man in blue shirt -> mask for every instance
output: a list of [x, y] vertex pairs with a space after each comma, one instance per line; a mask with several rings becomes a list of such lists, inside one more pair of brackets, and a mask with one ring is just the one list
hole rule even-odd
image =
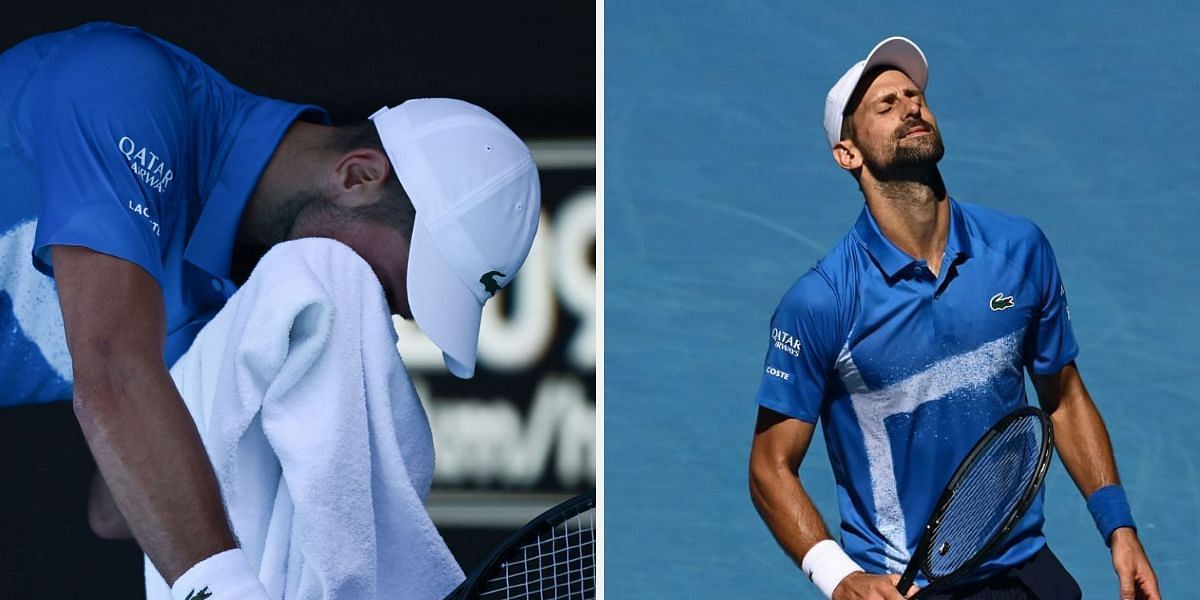
[[[1053, 419], [1059, 456], [1087, 500], [1106, 543], [1110, 544], [1123, 598], [1159, 598], [1156, 579], [1138, 539], [1119, 482], [1106, 430], [1074, 364], [1077, 353], [1065, 293], [1051, 247], [1039, 229], [1026, 220], [950, 199], [936, 165], [944, 151], [937, 123], [923, 96], [929, 70], [921, 50], [905, 38], [888, 38], [835, 84], [826, 101], [825, 129], [835, 162], [856, 178], [867, 204], [851, 231], [785, 294], [772, 320], [765, 372], [756, 400], [760, 406], [750, 460], [751, 498], [780, 544], [828, 598], [902, 598], [895, 588], [949, 475], [987, 428], [1013, 409], [1026, 404], [1024, 373], [1028, 369], [1042, 405]], [[1043, 534], [1042, 495], [1000, 547], [962, 584], [939, 598], [1080, 597], [1079, 587], [1048, 550]], [[841, 545], [833, 541], [796, 475], [817, 422], [821, 421], [837, 485], [841, 522]]]
[[539, 211], [539, 180], [530, 155], [519, 139], [492, 115], [465, 102], [443, 99], [414, 100], [379, 111], [364, 123], [332, 128], [323, 109], [258, 97], [237, 88], [191, 54], [133, 28], [97, 23], [28, 40], [0, 54], [0, 247], [2, 253], [0, 407], [73, 399], [75, 414], [101, 473], [93, 486], [92, 525], [101, 535], [120, 536], [125, 522], [165, 579], [172, 583], [190, 569], [217, 573], [188, 579], [213, 582], [209, 593], [220, 599], [221, 580], [247, 573], [228, 525], [209, 461], [167, 370], [248, 274], [247, 268], [273, 244], [300, 237], [329, 237], [346, 243], [366, 260], [385, 288], [393, 313], [414, 320], [443, 351], [451, 373], [471, 377], [483, 303], [516, 274], [533, 242]]

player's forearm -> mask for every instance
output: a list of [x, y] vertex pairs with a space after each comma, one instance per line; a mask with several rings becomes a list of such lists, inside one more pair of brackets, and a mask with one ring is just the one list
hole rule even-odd
[[100, 370], [110, 375], [76, 380], [75, 410], [84, 435], [120, 509], [140, 545], [169, 584], [173, 582], [195, 563], [235, 545], [223, 508], [213, 470], [194, 425], [160, 358], [157, 366], [117, 360], [109, 368]]
[[831, 537], [819, 512], [802, 486], [796, 474], [785, 464], [776, 464], [766, 461], [756, 461], [752, 459], [750, 485], [751, 497], [760, 515], [780, 545], [796, 564], [800, 565], [804, 557], [815, 544]]
[[1105, 425], [1081, 380], [1072, 377], [1063, 383], [1058, 403], [1051, 415], [1054, 426], [1056, 448], [1065, 467], [1083, 496], [1088, 497], [1097, 489], [1106, 485], [1119, 483], [1112, 447]]

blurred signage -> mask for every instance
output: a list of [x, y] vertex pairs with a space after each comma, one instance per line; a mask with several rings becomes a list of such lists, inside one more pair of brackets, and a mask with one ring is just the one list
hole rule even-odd
[[595, 143], [589, 139], [534, 142], [528, 143], [538, 165], [542, 187], [542, 212], [537, 237], [526, 261], [516, 278], [485, 305], [480, 335], [476, 376], [470, 380], [455, 379], [445, 368], [440, 351], [411, 323], [397, 318], [398, 347], [430, 418], [436, 452], [435, 488], [444, 489], [567, 492], [595, 484], [596, 432], [595, 370], [596, 262]]

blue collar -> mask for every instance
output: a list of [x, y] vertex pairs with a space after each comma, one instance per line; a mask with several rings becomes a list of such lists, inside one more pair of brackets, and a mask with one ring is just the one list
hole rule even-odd
[[[892, 280], [901, 272], [917, 261], [898, 248], [883, 235], [868, 207], [865, 205], [853, 228], [860, 243], [888, 279]], [[951, 214], [950, 227], [944, 253], [947, 257], [972, 256], [970, 237], [962, 210], [952, 198], [948, 198]]]
[[258, 102], [247, 109], [241, 123], [230, 126], [238, 129], [221, 164], [217, 169], [207, 192], [202, 188], [200, 193], [205, 202], [192, 231], [183, 255], [185, 260], [212, 275], [226, 279], [230, 277], [232, 253], [242, 212], [268, 162], [288, 128], [302, 115], [328, 125], [329, 119], [324, 110], [317, 106], [296, 104], [264, 98], [255, 98]]
[[957, 256], [969, 257], [973, 256], [970, 234], [962, 208], [953, 198], [947, 198], [950, 205], [951, 217], [949, 234], [944, 252], [946, 256], [953, 258]]

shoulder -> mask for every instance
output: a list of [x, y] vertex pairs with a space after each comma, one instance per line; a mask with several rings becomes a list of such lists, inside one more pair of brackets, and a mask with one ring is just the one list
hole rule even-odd
[[1047, 244], [1046, 237], [1040, 228], [1032, 221], [1024, 217], [1010, 214], [991, 208], [955, 200], [957, 205], [962, 210], [966, 224], [974, 241], [981, 242], [984, 246], [1008, 256], [1023, 254], [1030, 250]]
[[[62, 160], [57, 154], [62, 148], [86, 149], [109, 144], [124, 135], [144, 144], [153, 139], [172, 138], [187, 130], [188, 101], [187, 84], [170, 50], [159, 40], [137, 29], [98, 22], [66, 32], [62, 41], [43, 58], [29, 84], [23, 101], [29, 113], [24, 128], [31, 130], [30, 142], [41, 159]], [[160, 143], [156, 154], [167, 152], [167, 145]]]
[[799, 277], [785, 292], [780, 302], [780, 308], [805, 306], [826, 309], [836, 308], [837, 303], [837, 294], [831, 281], [818, 264]]
[[39, 69], [39, 78], [43, 80], [46, 91], [84, 99], [103, 100], [106, 96], [105, 92], [163, 90], [178, 82], [171, 54], [159, 40], [135, 28], [106, 23], [91, 23], [66, 33], [59, 44], [47, 55]]
[[830, 270], [831, 266], [837, 267], [836, 260], [832, 266], [827, 257], [812, 267], [792, 283], [783, 295], [775, 311], [774, 320], [780, 322], [802, 322], [812, 326], [819, 326], [823, 329], [837, 329], [836, 325], [843, 321], [844, 306], [843, 299], [849, 297], [852, 292], [847, 291], [845, 284]]
[[856, 297], [863, 259], [861, 245], [851, 230], [841, 239], [813, 266], [796, 280], [786, 292], [781, 300], [780, 307], [805, 307], [810, 311], [818, 311], [839, 315], [852, 299]]
[[155, 37], [137, 28], [104, 22], [93, 22], [65, 32], [53, 52], [65, 61], [74, 61], [100, 60], [113, 57], [128, 59], [145, 58], [159, 58], [165, 56], [165, 48]]
[[794, 339], [796, 344], [810, 347], [817, 352], [811, 356], [827, 356], [841, 346], [845, 331], [841, 297], [833, 284], [817, 265], [798, 278], [785, 292], [771, 319], [772, 338], [776, 344], [782, 343], [790, 345]]

